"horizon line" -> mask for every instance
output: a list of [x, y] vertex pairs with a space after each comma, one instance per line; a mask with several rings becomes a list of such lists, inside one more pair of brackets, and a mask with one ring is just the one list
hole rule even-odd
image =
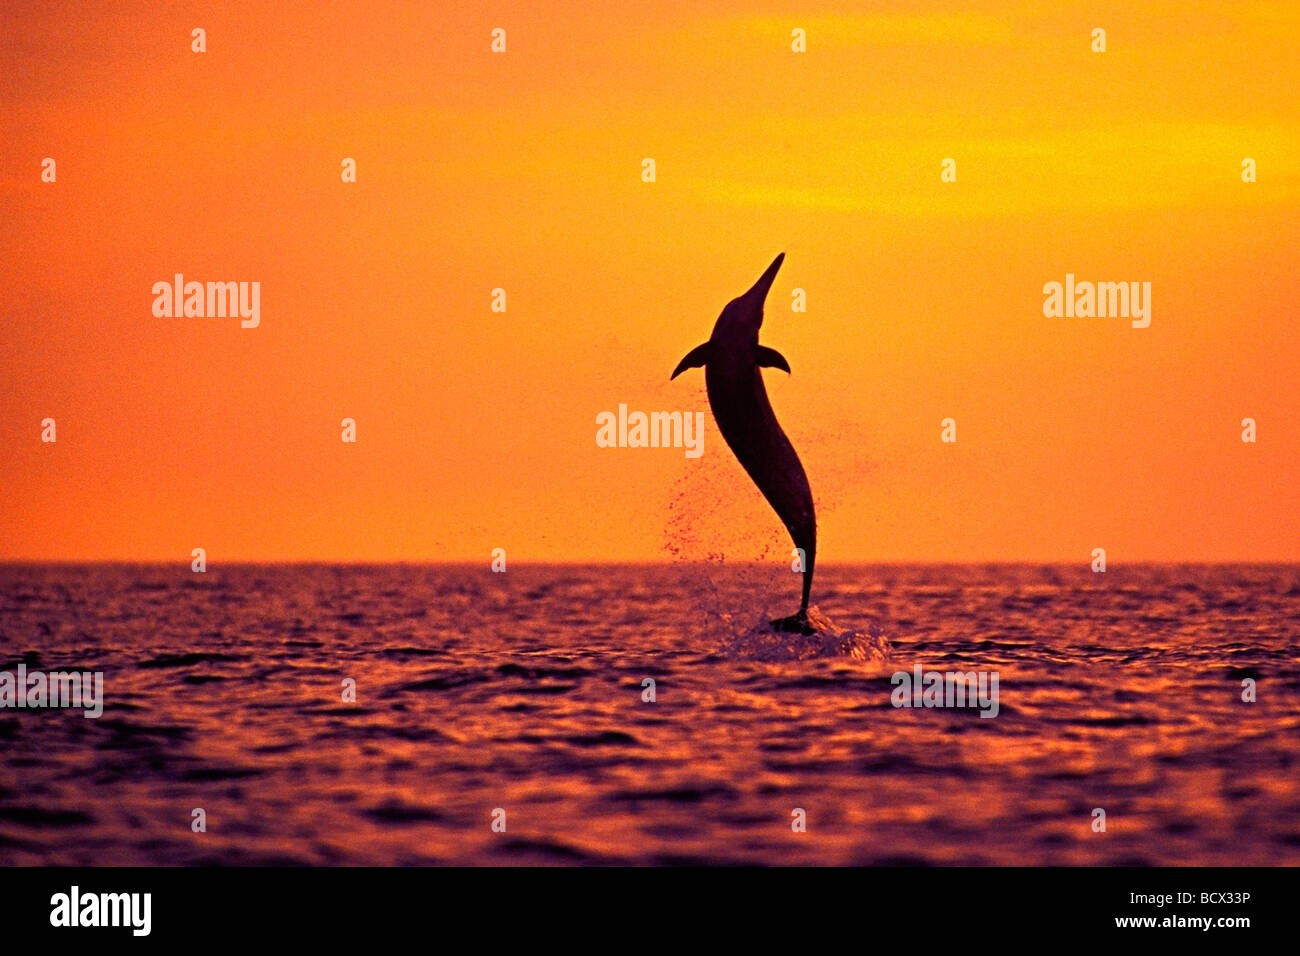
[[[225, 559], [209, 567], [322, 566], [342, 566], [371, 567], [400, 565], [442, 567], [467, 567], [481, 564], [490, 570], [491, 559], [348, 559], [296, 558], [292, 559]], [[925, 560], [856, 560], [818, 561], [818, 567], [1015, 566], [1038, 566], [1088, 569], [1091, 562], [1087, 560], [1025, 559], [1004, 559], [962, 560], [943, 559]], [[594, 561], [509, 559], [509, 564], [524, 567], [670, 567], [686, 565], [724, 566], [728, 564], [758, 566], [767, 564], [784, 565], [787, 561], [772, 562], [756, 559], [737, 559], [718, 561], [703, 559], [666, 561], [660, 560], [615, 559]], [[0, 558], [0, 566], [71, 566], [126, 565], [158, 567], [189, 567], [191, 559], [79, 558]], [[1107, 562], [1115, 567], [1148, 566], [1219, 566], [1242, 565], [1267, 566], [1300, 566], [1300, 559], [1276, 559], [1138, 559]]]

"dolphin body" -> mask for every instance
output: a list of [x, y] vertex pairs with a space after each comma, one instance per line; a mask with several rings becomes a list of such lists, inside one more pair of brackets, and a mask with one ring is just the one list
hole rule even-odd
[[689, 368], [703, 366], [711, 411], [728, 446], [787, 528], [796, 547], [803, 551], [802, 601], [797, 614], [770, 622], [776, 630], [813, 634], [807, 615], [816, 554], [816, 521], [810, 487], [800, 459], [776, 419], [765, 389], [760, 368], [773, 367], [790, 373], [789, 364], [781, 354], [758, 343], [765, 298], [785, 257], [781, 252], [749, 291], [729, 302], [717, 320], [709, 340], [686, 354], [673, 372], [670, 380]]

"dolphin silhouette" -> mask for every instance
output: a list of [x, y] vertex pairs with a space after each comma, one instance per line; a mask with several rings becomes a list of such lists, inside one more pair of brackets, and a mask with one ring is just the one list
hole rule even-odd
[[711, 411], [726, 442], [787, 529], [796, 547], [803, 551], [802, 600], [797, 614], [770, 622], [777, 630], [813, 633], [807, 615], [816, 554], [816, 521], [810, 487], [800, 459], [776, 419], [765, 389], [760, 368], [774, 366], [790, 374], [790, 366], [781, 354], [758, 343], [765, 298], [785, 257], [781, 252], [749, 291], [729, 302], [717, 320], [709, 340], [688, 353], [673, 371], [670, 381], [689, 368], [703, 366]]

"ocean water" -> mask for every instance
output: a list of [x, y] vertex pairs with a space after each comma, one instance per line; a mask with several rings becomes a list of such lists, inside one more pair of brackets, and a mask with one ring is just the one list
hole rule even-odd
[[[726, 565], [511, 567], [504, 575], [480, 566], [240, 566], [209, 569], [121, 565], [0, 567], [0, 669], [103, 671], [106, 709], [98, 720], [72, 710], [0, 710], [0, 864], [610, 864], [693, 863], [822, 864], [1300, 864], [1300, 566], [1133, 566], [1108, 570], [1027, 566], [819, 567], [815, 599], [839, 627], [883, 630], [891, 645], [887, 661], [775, 654], [752, 625], [793, 609], [798, 577], [785, 570]], [[891, 673], [924, 669], [998, 672], [999, 714], [985, 719], [974, 709], [893, 707]], [[206, 811], [207, 832], [191, 831], [193, 809]], [[1241, 701], [1244, 678], [1256, 680], [1256, 702]], [[342, 701], [343, 680], [356, 681], [356, 703]], [[1106, 832], [1093, 831], [1095, 808], [1106, 811]], [[505, 832], [492, 831], [495, 810], [504, 810]], [[655, 701], [643, 701], [644, 679], [654, 680]], [[806, 832], [791, 827], [802, 809]]]

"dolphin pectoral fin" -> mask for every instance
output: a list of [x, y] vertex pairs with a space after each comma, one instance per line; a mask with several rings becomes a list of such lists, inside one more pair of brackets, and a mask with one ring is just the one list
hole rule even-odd
[[768, 347], [759, 345], [755, 347], [755, 359], [758, 367], [774, 367], [782, 370], [789, 374], [791, 370], [787, 360], [777, 351]]
[[671, 375], [670, 380], [674, 379], [682, 372], [690, 368], [704, 366], [709, 360], [711, 353], [711, 342], [706, 342], [692, 350], [681, 360]]

